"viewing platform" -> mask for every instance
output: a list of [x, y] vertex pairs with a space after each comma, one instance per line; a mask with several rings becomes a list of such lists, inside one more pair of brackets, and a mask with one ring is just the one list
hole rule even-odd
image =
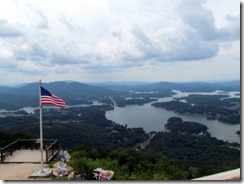
[[[40, 163], [41, 159], [40, 144], [38, 139], [18, 139], [18, 140], [14, 142], [3, 148], [0, 148], [0, 164], [7, 164], [9, 165], [19, 163], [17, 164], [24, 163]], [[208, 181], [212, 181], [235, 180], [240, 181], [241, 179], [241, 169], [240, 168], [236, 169], [203, 177], [193, 179], [191, 180]], [[49, 163], [58, 153], [60, 149], [58, 145], [58, 140], [48, 140], [46, 139], [42, 142], [44, 143], [43, 158], [44, 163]]]
[[[5, 158], [3, 162], [4, 163], [40, 163], [41, 161], [41, 154], [40, 150], [16, 150], [12, 155]], [[44, 161], [45, 159], [46, 161], [45, 157], [46, 153], [47, 152], [43, 150]]]
[[[19, 139], [3, 148], [0, 148], [0, 163], [39, 163], [41, 162], [41, 158], [40, 143], [39, 139]], [[58, 144], [58, 140], [47, 139], [43, 139], [43, 162], [45, 163], [49, 163], [58, 153], [60, 149]]]

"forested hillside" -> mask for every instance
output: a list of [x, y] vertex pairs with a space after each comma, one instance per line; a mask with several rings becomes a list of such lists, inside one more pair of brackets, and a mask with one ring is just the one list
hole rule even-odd
[[2, 148], [15, 141], [18, 139], [28, 139], [33, 138], [29, 135], [27, 135], [21, 132], [12, 133], [10, 132], [4, 132], [0, 130], [0, 148]]
[[[100, 168], [109, 169], [115, 171], [115, 175], [114, 179], [123, 180], [184, 180], [216, 173], [228, 170], [235, 169], [240, 167], [240, 145], [237, 143], [230, 143], [211, 137], [206, 126], [196, 122], [183, 121], [182, 119], [175, 117], [171, 117], [165, 126], [167, 131], [162, 133], [163, 127], [156, 132], [146, 133], [142, 127], [136, 128], [128, 128], [127, 125], [119, 125], [112, 121], [106, 119], [105, 113], [109, 110], [113, 110], [114, 106], [125, 107], [128, 105], [142, 105], [146, 103], [151, 102], [154, 107], [164, 108], [179, 113], [196, 114], [200, 114], [210, 118], [218, 119], [226, 122], [230, 124], [236, 124], [240, 123], [240, 98], [230, 98], [226, 95], [198, 95], [194, 94], [183, 98], [171, 98], [174, 93], [171, 90], [176, 87], [174, 83], [158, 83], [121, 87], [119, 91], [116, 87], [112, 90], [101, 87], [92, 86], [74, 82], [57, 82], [42, 85], [49, 90], [64, 99], [68, 105], [77, 104], [91, 104], [95, 101], [103, 104], [88, 106], [69, 106], [69, 108], [60, 109], [56, 108], [43, 108], [43, 130], [45, 139], [58, 139], [62, 149], [69, 150], [72, 156], [72, 160], [68, 163], [78, 172], [82, 171], [87, 172], [88, 178], [92, 178], [89, 174], [95, 168]], [[9, 112], [1, 112], [0, 121], [0, 148], [19, 138], [39, 138], [39, 111], [37, 110], [33, 113], [28, 113], [23, 110]], [[38, 106], [39, 101], [38, 96], [38, 84], [29, 84], [16, 88], [0, 88], [1, 99], [0, 100], [0, 109], [18, 109], [22, 107], [33, 106]], [[178, 85], [178, 89], [185, 89], [184, 85], [188, 86], [190, 91], [195, 90], [206, 87], [205, 91], [221, 89], [219, 83], [215, 86], [203, 83], [196, 89], [194, 83]], [[238, 90], [238, 83], [230, 83], [228, 86], [224, 85], [227, 90]], [[172, 101], [152, 103], [163, 96], [173, 100]], [[128, 91], [128, 89], [135, 90], [142, 90], [144, 85], [144, 93], [140, 92]], [[145, 147], [141, 146], [144, 142], [148, 143]]]
[[[167, 121], [171, 123], [169, 128], [170, 132], [154, 132], [155, 135], [148, 146], [144, 149], [136, 145], [146, 141], [149, 137], [142, 128], [128, 128], [125, 126], [119, 125], [106, 119], [105, 115], [105, 111], [112, 108], [111, 106], [102, 106], [78, 107], [63, 109], [45, 109], [43, 112], [43, 130], [45, 139], [59, 139], [61, 148], [70, 150], [73, 158], [70, 164], [77, 172], [81, 169], [88, 173], [93, 169], [97, 167], [116, 171], [115, 179], [157, 180], [169, 180], [188, 179], [193, 178], [233, 169], [240, 167], [240, 152], [238, 149], [239, 144], [231, 144], [212, 137], [206, 131], [206, 127], [197, 123], [189, 122], [185, 123], [176, 118], [172, 118]], [[16, 133], [20, 131], [25, 134], [33, 138], [39, 138], [39, 125], [38, 112], [32, 114], [28, 114], [18, 117], [19, 116], [4, 117], [0, 118], [0, 129], [4, 132]], [[171, 122], [177, 122], [182, 124], [180, 129], [174, 129]], [[9, 141], [14, 140], [7, 137], [4, 137]]]
[[207, 134], [198, 136], [186, 134], [169, 132], [162, 132], [156, 134], [156, 135], [150, 144], [146, 149], [147, 152], [152, 153], [159, 153], [173, 160], [178, 160], [181, 165], [183, 169], [189, 169], [193, 167], [197, 169], [197, 175], [198, 177], [226, 171], [241, 167], [240, 166], [240, 150], [229, 147], [233, 147], [223, 141], [217, 139], [212, 137]]
[[[153, 92], [151, 91], [162, 93], [162, 92], [166, 95], [172, 95], [172, 90], [177, 90], [189, 92], [210, 92], [218, 90], [229, 91], [240, 91], [240, 81], [221, 82], [215, 83], [199, 82], [179, 83], [165, 82], [161, 82], [145, 84], [125, 85], [114, 83], [111, 85], [101, 84], [98, 86], [90, 85], [79, 82], [72, 82], [58, 81], [60, 82], [43, 83], [42, 86], [46, 88], [56, 95], [61, 97], [65, 100], [68, 105], [81, 104], [89, 104], [95, 100], [104, 100], [103, 97], [110, 95], [117, 94], [116, 92], [120, 91], [129, 92], [127, 91]], [[15, 109], [15, 110], [27, 106], [37, 107], [39, 103], [39, 93], [38, 82], [34, 83], [30, 83], [19, 87], [8, 87], [0, 86], [0, 93], [2, 97], [0, 100], [0, 109], [6, 109], [10, 110]], [[139, 104], [144, 103], [149, 101], [152, 99], [148, 99], [141, 102], [138, 99], [137, 102], [128, 102], [126, 103]], [[122, 102], [122, 107], [124, 103], [126, 102]], [[99, 85], [99, 83], [95, 84]]]
[[[93, 100], [98, 100], [104, 96], [104, 95], [113, 94], [113, 91], [100, 87], [92, 86], [78, 82], [64, 82], [60, 82], [44, 83], [41, 85], [52, 93], [64, 99], [68, 105], [83, 104], [91, 104]], [[0, 109], [14, 110], [29, 106], [34, 107], [39, 107], [39, 83], [31, 83], [20, 87], [0, 87], [0, 93], [2, 98], [0, 98]]]
[[[105, 115], [105, 111], [112, 108], [111, 106], [100, 105], [102, 106], [78, 107], [62, 109], [43, 109], [43, 136], [47, 139], [59, 139], [60, 145], [65, 149], [71, 148], [80, 144], [86, 144], [96, 146], [110, 147], [114, 148], [125, 147], [131, 147], [140, 142], [142, 142], [148, 138], [148, 136], [142, 128], [127, 128], [124, 126], [116, 124], [113, 122], [106, 119]], [[20, 116], [8, 116], [0, 119], [0, 129], [4, 131], [13, 132], [18, 132], [20, 131], [35, 138], [39, 138], [39, 115], [37, 110], [36, 113], [28, 115]]]

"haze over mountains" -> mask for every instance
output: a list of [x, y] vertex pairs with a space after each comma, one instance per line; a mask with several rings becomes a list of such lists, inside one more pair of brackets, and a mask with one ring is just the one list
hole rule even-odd
[[186, 82], [182, 83], [178, 82], [179, 83], [171, 82], [160, 82], [143, 84], [129, 85], [106, 85], [106, 88], [111, 89], [129, 90], [138, 91], [164, 91], [179, 90], [185, 92], [209, 92], [218, 90], [229, 91], [239, 91], [240, 89], [240, 81], [236, 80], [235, 81], [219, 82], [210, 83], [208, 82]]
[[[71, 81], [62, 81], [46, 83], [43, 83], [42, 86], [51, 92], [60, 97], [64, 98], [67, 103], [74, 104], [74, 100], [80, 100], [80, 103], [85, 103], [89, 101], [96, 100], [107, 95], [113, 94], [119, 91], [139, 91], [143, 92], [158, 91], [165, 91], [178, 90], [186, 92], [209, 92], [218, 90], [229, 91], [240, 91], [240, 81], [236, 80], [237, 81], [219, 82], [214, 83], [200, 82], [177, 83], [169, 82], [145, 83], [121, 83], [111, 82], [105, 83], [87, 84], [79, 82]], [[39, 96], [39, 92], [38, 83], [30, 83], [25, 85], [17, 87], [12, 87], [0, 86], [0, 92], [1, 96], [0, 103], [0, 109], [6, 109], [17, 108], [21, 106], [38, 106]], [[86, 102], [83, 100], [87, 100]]]
[[[212, 83], [206, 82], [186, 82], [182, 83], [166, 82], [162, 81], [162, 82], [151, 83], [145, 82], [115, 82], [95, 83], [91, 83], [87, 84], [79, 82], [71, 81], [61, 81], [46, 83], [42, 83], [42, 86], [46, 88], [54, 93], [62, 95], [70, 95], [77, 96], [77, 94], [82, 95], [97, 95], [99, 94], [104, 95], [112, 92], [111, 89], [118, 89], [140, 91], [151, 91], [174, 90], [178, 90], [188, 92], [199, 92], [220, 90], [229, 91], [240, 91], [240, 81], [234, 80], [235, 81], [219, 82]], [[16, 87], [0, 86], [0, 92], [1, 94], [5, 93], [19, 95], [34, 95], [39, 93], [38, 83], [27, 83], [29, 84], [24, 84]]]
[[[86, 95], [91, 94], [89, 95], [96, 94], [99, 90], [100, 94], [106, 94], [110, 91], [104, 88], [98, 87], [97, 87], [78, 82], [73, 82], [57, 81], [59, 82], [43, 83], [42, 82], [42, 86], [45, 88], [46, 88], [53, 93], [61, 95], [66, 95], [64, 96], [70, 95], [77, 96], [77, 94], [81, 95], [85, 94]], [[0, 93], [5, 93], [23, 95], [32, 95], [39, 94], [39, 83], [30, 83], [20, 87], [1, 87], [0, 89]]]

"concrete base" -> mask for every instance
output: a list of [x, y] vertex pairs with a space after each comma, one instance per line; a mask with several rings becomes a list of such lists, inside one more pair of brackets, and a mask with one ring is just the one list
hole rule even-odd
[[53, 170], [52, 168], [43, 168], [43, 172], [42, 173], [41, 168], [37, 168], [34, 172], [30, 177], [33, 178], [37, 178], [42, 177], [40, 178], [45, 177], [49, 177], [51, 174]]

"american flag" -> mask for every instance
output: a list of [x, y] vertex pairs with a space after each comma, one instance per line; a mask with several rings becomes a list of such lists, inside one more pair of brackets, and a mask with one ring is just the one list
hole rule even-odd
[[64, 100], [54, 95], [42, 87], [41, 88], [41, 104], [45, 104], [57, 106], [62, 108], [66, 107], [66, 105]]

